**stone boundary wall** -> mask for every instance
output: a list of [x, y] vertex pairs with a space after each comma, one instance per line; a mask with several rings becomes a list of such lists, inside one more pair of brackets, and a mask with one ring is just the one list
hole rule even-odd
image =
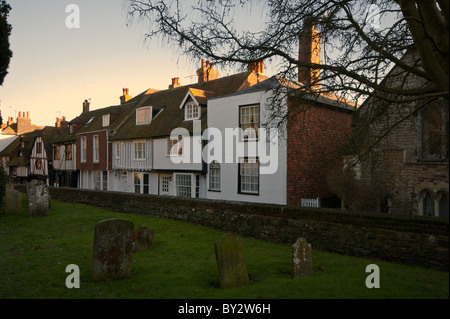
[[[318, 209], [251, 203], [174, 197], [88, 190], [69, 188], [61, 188], [49, 187], [52, 199], [68, 202], [87, 204], [125, 213], [147, 214], [155, 217], [171, 219], [202, 225], [255, 238], [281, 243], [292, 244], [301, 236], [311, 243], [313, 249], [362, 257], [372, 257], [384, 260], [428, 267], [448, 271], [449, 267], [449, 220], [416, 216], [401, 216], [378, 213], [358, 213], [327, 209]], [[26, 192], [26, 185], [15, 185], [16, 190]]]

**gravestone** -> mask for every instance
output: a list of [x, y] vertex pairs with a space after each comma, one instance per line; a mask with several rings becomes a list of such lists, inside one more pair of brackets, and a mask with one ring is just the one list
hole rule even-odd
[[19, 191], [13, 190], [7, 190], [5, 194], [4, 203], [5, 214], [8, 215], [19, 215], [21, 214], [22, 206], [22, 195]]
[[154, 234], [154, 230], [150, 229], [143, 225], [140, 225], [134, 234], [133, 252], [138, 252], [148, 250], [152, 248], [153, 244]]
[[14, 185], [15, 184], [10, 183], [6, 183], [5, 189], [6, 191], [11, 190], [15, 190]]
[[109, 219], [98, 222], [95, 226], [94, 235], [94, 246], [91, 279], [93, 282], [100, 281], [106, 281], [131, 277], [132, 252], [134, 237], [134, 223], [128, 220], [120, 219]]
[[219, 241], [215, 243], [215, 252], [218, 269], [220, 285], [224, 289], [238, 287], [247, 285], [249, 281], [243, 246], [241, 239], [227, 232]]
[[29, 210], [30, 217], [34, 217], [47, 216], [49, 212], [51, 205], [51, 201], [48, 186], [44, 182], [37, 180], [33, 180], [27, 184], [27, 195]]
[[304, 277], [308, 277], [313, 275], [312, 262], [312, 254], [311, 245], [307, 243], [307, 241], [303, 238], [299, 238], [292, 246], [293, 273], [294, 278]]

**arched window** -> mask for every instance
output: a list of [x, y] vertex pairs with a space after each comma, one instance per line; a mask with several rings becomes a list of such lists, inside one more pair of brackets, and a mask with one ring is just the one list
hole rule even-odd
[[419, 214], [423, 216], [434, 216], [444, 218], [449, 218], [449, 197], [447, 191], [443, 191], [439, 192], [437, 196], [434, 196], [434, 193], [430, 190], [424, 190], [420, 196], [419, 205]]
[[419, 117], [420, 121], [419, 129], [420, 137], [420, 156], [422, 160], [443, 160], [448, 158], [448, 136], [449, 132], [448, 115], [448, 103], [446, 108], [441, 100], [436, 103], [428, 106], [422, 110]]
[[431, 194], [427, 191], [423, 194], [422, 203], [421, 201], [422, 215], [425, 216], [434, 216], [435, 214], [434, 200]]
[[438, 211], [439, 217], [447, 218], [448, 220], [449, 216], [449, 198], [447, 193], [443, 192], [438, 196], [437, 200], [438, 204]]
[[220, 165], [217, 161], [213, 161], [210, 165], [210, 185], [209, 189], [212, 191], [220, 191], [221, 185], [221, 176]]

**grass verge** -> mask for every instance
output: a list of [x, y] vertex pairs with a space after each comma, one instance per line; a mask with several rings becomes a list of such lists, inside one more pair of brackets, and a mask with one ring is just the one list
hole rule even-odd
[[[41, 218], [29, 218], [24, 194], [21, 215], [0, 215], [0, 299], [37, 299], [136, 299], [141, 298], [166, 299], [347, 299], [399, 298], [404, 299], [449, 299], [449, 273], [435, 270], [364, 258], [353, 257], [313, 250], [313, 277], [293, 279], [291, 275], [291, 250], [289, 246], [242, 237], [250, 280], [249, 286], [226, 290], [220, 289], [213, 243], [222, 237], [223, 232], [202, 226], [141, 215], [118, 213], [86, 205], [66, 203], [54, 200], [49, 216]], [[154, 247], [150, 250], [133, 254], [132, 278], [106, 282], [91, 283], [90, 276], [92, 259], [94, 226], [97, 222], [110, 218], [121, 218], [133, 221], [136, 229], [140, 224], [155, 229]], [[77, 264], [80, 269], [81, 288], [69, 290], [64, 283], [68, 274], [65, 270], [68, 264]], [[367, 264], [378, 264], [380, 271], [380, 289], [368, 289], [364, 283], [368, 275], [365, 271]]]

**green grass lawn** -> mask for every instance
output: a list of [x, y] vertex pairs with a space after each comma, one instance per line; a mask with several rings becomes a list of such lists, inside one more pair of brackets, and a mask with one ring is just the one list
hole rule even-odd
[[[224, 232], [201, 226], [143, 215], [123, 214], [85, 205], [66, 203], [54, 200], [49, 217], [29, 218], [25, 198], [21, 216], [0, 215], [0, 298], [54, 298], [58, 299], [79, 298], [114, 298], [127, 299], [131, 298], [174, 299], [244, 299], [253, 298], [285, 299], [318, 298], [449, 298], [449, 273], [372, 259], [352, 257], [313, 250], [313, 262], [314, 276], [307, 278], [293, 279], [291, 275], [291, 247], [242, 237], [244, 246], [250, 282], [248, 286], [225, 290], [220, 288], [214, 250], [214, 242], [220, 239]], [[140, 224], [155, 229], [154, 247], [150, 250], [133, 254], [132, 274], [131, 278], [107, 282], [90, 282], [94, 227], [97, 222], [110, 218], [121, 218], [133, 221], [136, 229]], [[68, 264], [76, 264], [80, 267], [81, 288], [68, 289], [65, 284], [68, 274], [65, 270]], [[368, 264], [377, 264], [380, 269], [380, 288], [368, 289], [364, 283], [369, 274], [364, 271]]]

